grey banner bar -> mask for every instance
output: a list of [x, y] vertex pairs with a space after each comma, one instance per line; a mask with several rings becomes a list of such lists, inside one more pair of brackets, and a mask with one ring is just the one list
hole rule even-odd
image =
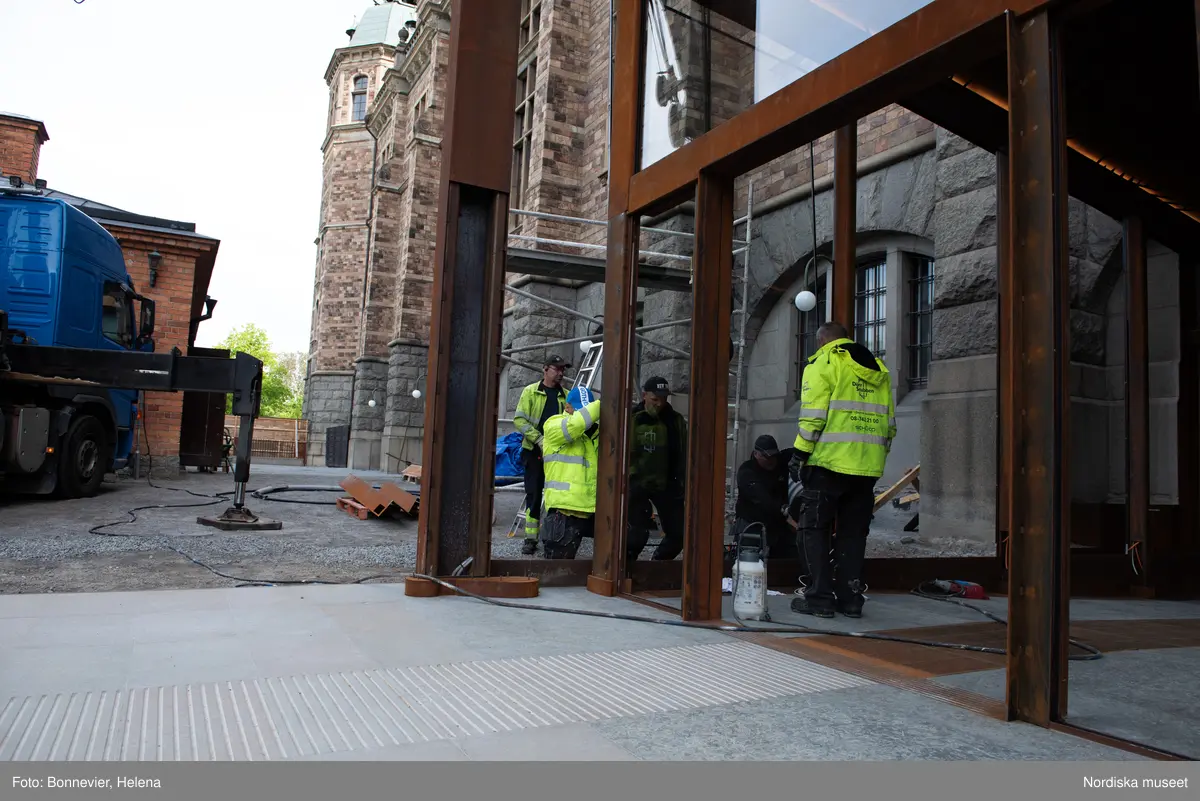
[[1106, 801], [1110, 799], [1164, 800], [1196, 798], [1199, 774], [1193, 762], [1134, 761], [1110, 763], [987, 762], [971, 763], [900, 762], [888, 763], [779, 762], [683, 763], [438, 763], [340, 762], [163, 764], [151, 763], [103, 764], [11, 763], [0, 787], [3, 801], [88, 801], [95, 799], [130, 801], [210, 801], [215, 798], [300, 801], [429, 799], [519, 799], [523, 801], [637, 798], [735, 801], [739, 799], [807, 799], [918, 798], [922, 800], [1012, 801], [1019, 798]]

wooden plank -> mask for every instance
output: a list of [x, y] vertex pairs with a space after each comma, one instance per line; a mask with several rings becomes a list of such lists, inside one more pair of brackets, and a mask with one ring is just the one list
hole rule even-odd
[[919, 473], [920, 465], [918, 464], [908, 470], [890, 487], [875, 498], [874, 509], [876, 512], [901, 492], [904, 488], [910, 484], [915, 484]]
[[339, 498], [336, 502], [337, 507], [348, 514], [360, 520], [364, 520], [368, 517], [369, 511], [366, 507], [351, 498]]
[[[484, 577], [439, 577], [440, 580], [476, 595], [493, 598], [518, 599], [533, 598], [539, 596], [539, 581], [536, 577], [516, 576], [488, 576]], [[405, 579], [405, 596], [416, 597], [461, 596], [453, 590], [423, 578], [412, 576]]]

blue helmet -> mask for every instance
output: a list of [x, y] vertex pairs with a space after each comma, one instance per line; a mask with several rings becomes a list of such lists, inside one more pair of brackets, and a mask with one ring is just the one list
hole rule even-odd
[[596, 393], [588, 387], [579, 386], [572, 389], [566, 398], [566, 402], [575, 409], [579, 410], [585, 407], [590, 403], [598, 398], [598, 393]]

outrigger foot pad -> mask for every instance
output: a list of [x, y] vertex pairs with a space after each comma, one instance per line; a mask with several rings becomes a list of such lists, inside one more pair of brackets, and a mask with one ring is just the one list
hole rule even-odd
[[227, 531], [243, 531], [282, 530], [282, 521], [257, 516], [247, 508], [231, 506], [220, 516], [212, 517], [197, 517], [197, 523]]

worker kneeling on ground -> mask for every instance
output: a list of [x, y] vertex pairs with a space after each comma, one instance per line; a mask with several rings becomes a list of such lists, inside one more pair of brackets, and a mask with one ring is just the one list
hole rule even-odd
[[[780, 450], [774, 437], [770, 435], [762, 435], [756, 439], [751, 457], [740, 466], [736, 474], [737, 488], [734, 535], [739, 535], [755, 524], [761, 524], [765, 534], [766, 555], [772, 558], [793, 559], [800, 557], [796, 535], [785, 516], [788, 498], [788, 477], [789, 465], [795, 449]], [[758, 533], [751, 528], [750, 534]]]
[[600, 403], [597, 394], [586, 387], [576, 387], [567, 395], [563, 413], [546, 420], [543, 431], [542, 446], [545, 480], [543, 495], [544, 513], [540, 522], [540, 536], [546, 559], [574, 559], [584, 536], [593, 536], [596, 496]]
[[851, 340], [844, 325], [828, 321], [818, 329], [816, 340], [818, 351], [810, 357], [803, 373], [798, 432], [794, 445], [797, 451], [789, 463], [789, 517], [797, 523], [799, 543], [806, 557], [808, 577], [803, 595], [792, 600], [792, 611], [830, 619], [838, 611], [849, 617], [861, 617], [864, 599], [862, 578], [867, 538], [874, 507], [874, 485], [881, 476], [897, 430], [890, 376], [884, 364], [865, 347]]

